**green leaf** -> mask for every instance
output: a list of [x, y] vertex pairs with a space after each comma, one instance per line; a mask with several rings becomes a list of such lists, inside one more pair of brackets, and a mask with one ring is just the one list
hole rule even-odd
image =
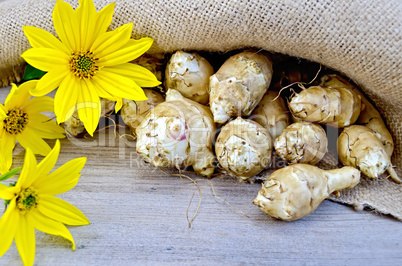
[[16, 174], [21, 171], [22, 167], [18, 167], [18, 168], [13, 169], [6, 173], [0, 177], [0, 181], [2, 181], [6, 180], [10, 178]]
[[42, 76], [47, 73], [45, 72], [35, 68], [32, 66], [28, 64], [27, 65], [24, 72], [23, 79], [25, 81], [31, 80], [34, 79], [38, 79], [42, 77]]

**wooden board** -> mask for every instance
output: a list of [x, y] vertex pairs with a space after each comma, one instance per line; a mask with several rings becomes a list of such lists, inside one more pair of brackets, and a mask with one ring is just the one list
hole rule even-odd
[[[273, 219], [261, 212], [252, 202], [259, 188], [260, 184], [245, 184], [229, 178], [215, 178], [211, 180], [217, 196], [213, 194], [211, 184], [201, 177], [191, 174], [202, 189], [202, 202], [197, 215], [190, 228], [186, 216], [187, 208], [191, 219], [197, 207], [199, 194], [197, 187], [186, 179], [172, 176], [142, 161], [135, 152], [134, 143], [114, 138], [114, 132], [111, 126], [91, 140], [64, 139], [57, 167], [71, 159], [84, 156], [88, 159], [77, 187], [60, 196], [82, 210], [91, 222], [89, 226], [69, 227], [77, 246], [76, 252], [71, 251], [71, 244], [62, 238], [37, 232], [37, 239], [35, 265], [96, 265], [169, 264], [234, 264], [306, 264], [311, 265], [334, 264], [402, 264], [402, 223], [392, 218], [365, 211], [357, 212], [350, 207], [327, 201], [323, 202], [313, 214], [301, 220], [293, 222], [284, 222]], [[0, 265], [22, 265], [17, 249], [14, 244], [0, 260]], [[18, 146], [15, 152], [15, 167], [22, 164], [24, 151]], [[0, 102], [3, 102], [11, 87], [0, 89]], [[221, 198], [230, 203], [232, 207], [223, 202]], [[123, 128], [119, 133], [126, 132]]]

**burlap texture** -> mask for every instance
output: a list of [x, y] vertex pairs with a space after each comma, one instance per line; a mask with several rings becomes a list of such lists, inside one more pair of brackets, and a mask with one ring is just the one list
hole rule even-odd
[[[402, 55], [402, 0], [380, 0], [376, 1], [358, 0], [315, 0], [311, 1], [297, 0], [268, 1], [260, 0], [196, 0], [178, 1], [156, 0], [116, 0], [116, 8], [111, 29], [130, 22], [134, 24], [133, 37], [149, 36], [155, 39], [152, 52], [163, 51], [170, 52], [181, 49], [193, 50], [225, 51], [246, 47], [254, 47], [308, 59], [325, 65], [341, 72], [355, 81], [373, 101], [383, 116], [394, 138], [396, 146], [392, 162], [397, 166], [397, 171], [402, 177], [402, 138], [401, 119]], [[0, 0], [0, 80], [6, 85], [21, 73], [23, 61], [19, 55], [30, 46], [22, 31], [22, 25], [31, 25], [40, 27], [54, 33], [52, 22], [52, 11], [56, 0]], [[402, 186], [388, 180], [370, 185], [363, 181], [357, 188], [344, 192], [341, 197], [332, 200], [354, 205], [359, 208], [370, 206], [379, 212], [392, 215], [402, 220]], [[94, 0], [99, 9], [112, 2], [111, 0]], [[77, 7], [78, 0], [67, 0], [73, 7]]]

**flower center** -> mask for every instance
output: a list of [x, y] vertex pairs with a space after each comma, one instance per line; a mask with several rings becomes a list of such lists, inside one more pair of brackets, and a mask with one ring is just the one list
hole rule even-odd
[[24, 129], [28, 122], [28, 114], [21, 109], [19, 108], [14, 108], [10, 110], [9, 110], [7, 114], [7, 117], [3, 120], [4, 124], [4, 129], [7, 133], [12, 134], [16, 134], [21, 133]]
[[38, 195], [34, 189], [30, 188], [26, 188], [21, 191], [16, 200], [17, 202], [17, 207], [23, 212], [28, 211], [37, 206], [37, 203]]
[[76, 76], [81, 79], [84, 78], [88, 79], [94, 76], [95, 72], [99, 70], [99, 66], [96, 66], [96, 62], [99, 58], [94, 58], [92, 52], [83, 52], [77, 53], [73, 52], [71, 55], [70, 64], [70, 69], [74, 74]]

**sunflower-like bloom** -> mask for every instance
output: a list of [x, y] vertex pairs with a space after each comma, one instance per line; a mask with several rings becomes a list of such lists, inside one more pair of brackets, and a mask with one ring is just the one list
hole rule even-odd
[[58, 87], [55, 97], [55, 113], [59, 123], [63, 122], [71, 116], [76, 105], [79, 117], [88, 132], [92, 135], [99, 122], [100, 114], [100, 105], [99, 96], [117, 102], [116, 111], [121, 108], [121, 99], [125, 98], [139, 101], [147, 99], [141, 87], [153, 87], [161, 84], [150, 71], [140, 66], [128, 62], [137, 58], [151, 47], [153, 39], [147, 37], [137, 40], [131, 39], [132, 23], [124, 25], [113, 31], [107, 31], [112, 19], [114, 8], [114, 2], [97, 13], [92, 0], [79, 0], [79, 7], [75, 10], [67, 3], [57, 0], [53, 13], [53, 23], [59, 39], [42, 29], [30, 26], [24, 26], [24, 32], [32, 47], [23, 53], [22, 57], [31, 65], [47, 73], [41, 78], [37, 86], [30, 92], [35, 96], [41, 96], [46, 94]]
[[29, 81], [17, 87], [14, 83], [10, 92], [5, 101], [4, 105], [0, 104], [0, 173], [4, 173], [8, 171], [12, 164], [12, 152], [16, 144], [16, 139], [25, 149], [30, 148], [33, 153], [45, 156], [51, 151], [50, 147], [42, 138], [48, 139], [65, 138], [64, 130], [52, 120], [40, 112], [53, 112], [54, 106], [54, 102], [53, 98], [46, 96], [31, 99], [29, 91], [35, 87], [38, 81]]
[[35, 254], [35, 229], [49, 234], [62, 236], [72, 242], [72, 249], [75, 250], [75, 244], [72, 236], [64, 224], [77, 226], [90, 224], [88, 220], [82, 212], [68, 202], [53, 196], [65, 192], [73, 188], [77, 183], [79, 179], [81, 171], [86, 161], [85, 157], [74, 159], [66, 163], [48, 175], [48, 173], [55, 166], [60, 150], [60, 144], [57, 139], [55, 146], [47, 156], [38, 164], [34, 155], [29, 148], [26, 152], [24, 164], [19, 178], [15, 186], [7, 186], [0, 183], [0, 198], [9, 201], [8, 207], [0, 220], [0, 257], [8, 250], [14, 238], [18, 250], [25, 265], [33, 265]]

